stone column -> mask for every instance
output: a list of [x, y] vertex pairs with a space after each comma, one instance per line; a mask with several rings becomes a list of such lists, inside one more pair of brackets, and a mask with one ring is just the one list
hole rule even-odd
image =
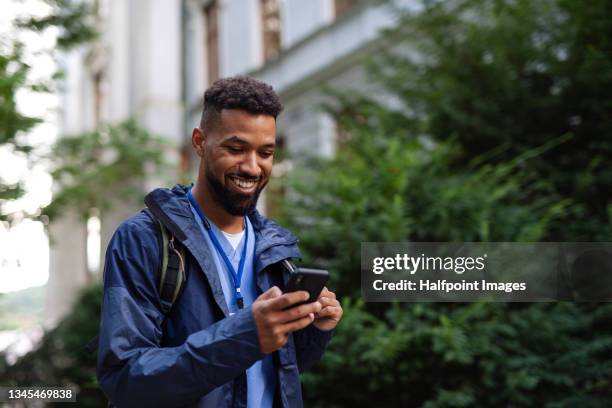
[[45, 327], [52, 328], [69, 312], [79, 292], [90, 280], [87, 264], [86, 249], [87, 235], [86, 222], [77, 215], [66, 213], [49, 225], [50, 254], [50, 264], [49, 279], [46, 286], [44, 321]]

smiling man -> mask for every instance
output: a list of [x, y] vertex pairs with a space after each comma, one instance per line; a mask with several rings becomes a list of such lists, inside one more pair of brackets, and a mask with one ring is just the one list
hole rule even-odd
[[172, 189], [156, 189], [145, 198], [148, 209], [124, 222], [115, 233], [106, 251], [103, 301], [98, 362], [98, 382], [113, 405], [123, 407], [145, 406], [250, 407], [302, 407], [300, 372], [316, 363], [321, 357], [342, 314], [342, 309], [333, 292], [324, 289], [316, 302], [292, 306], [309, 298], [306, 292], [281, 293], [291, 268], [285, 268], [287, 260], [300, 257], [295, 236], [258, 213], [256, 203], [272, 172], [275, 145], [276, 119], [282, 108], [277, 95], [269, 85], [247, 77], [234, 77], [217, 81], [205, 93], [201, 125], [192, 132], [193, 148], [200, 159], [197, 181], [192, 188], [177, 185]]

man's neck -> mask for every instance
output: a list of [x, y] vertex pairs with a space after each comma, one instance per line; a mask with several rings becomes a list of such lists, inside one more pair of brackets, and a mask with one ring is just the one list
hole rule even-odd
[[216, 225], [220, 229], [228, 233], [238, 233], [243, 230], [244, 220], [244, 216], [235, 216], [227, 212], [219, 203], [215, 201], [210, 190], [207, 185], [203, 185], [197, 182], [192, 189], [192, 194], [196, 201], [203, 211], [208, 219]]

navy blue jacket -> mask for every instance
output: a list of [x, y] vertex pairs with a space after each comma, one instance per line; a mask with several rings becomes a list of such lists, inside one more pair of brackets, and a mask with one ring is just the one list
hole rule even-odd
[[[246, 369], [265, 356], [261, 352], [251, 308], [246, 308], [233, 315], [229, 315], [215, 263], [190, 209], [185, 187], [176, 185], [173, 189], [156, 189], [145, 198], [145, 202], [157, 218], [161, 219], [186, 250], [186, 283], [183, 292], [168, 315], [163, 315], [155, 279], [160, 264], [159, 227], [143, 212], [125, 221], [116, 231], [107, 248], [104, 272], [104, 288], [98, 361], [98, 380], [105, 394], [114, 405], [121, 407], [168, 407], [185, 406], [208, 407], [246, 407]], [[291, 334], [286, 345], [273, 354], [278, 377], [276, 403], [285, 407], [302, 407], [300, 372], [316, 363], [322, 356], [332, 334], [311, 326]], [[284, 259], [300, 257], [295, 236], [255, 211], [249, 217], [255, 232], [256, 242], [254, 260], [257, 286], [260, 293], [275, 285], [282, 287], [287, 278], [277, 263]]]

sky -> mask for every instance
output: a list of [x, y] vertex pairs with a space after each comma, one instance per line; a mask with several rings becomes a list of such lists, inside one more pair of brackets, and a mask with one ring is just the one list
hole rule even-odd
[[[42, 223], [29, 220], [24, 220], [9, 230], [6, 225], [0, 224], [0, 293], [14, 291], [45, 284], [49, 273], [49, 244]], [[22, 179], [25, 183], [26, 195], [19, 200], [6, 204], [6, 210], [33, 213], [39, 206], [48, 204], [51, 199], [52, 180], [45, 165], [39, 162], [29, 166], [25, 158], [13, 152], [7, 146], [0, 146], [0, 176], [4, 181], [12, 183]], [[24, 114], [43, 118], [44, 122], [24, 136], [31, 144], [41, 147], [42, 151], [49, 147], [57, 136], [57, 115], [58, 101], [57, 96], [50, 94], [36, 94], [24, 91], [17, 95], [18, 109]], [[31, 66], [32, 79], [49, 77], [57, 68], [51, 56], [42, 51], [52, 49], [55, 43], [54, 32], [48, 32], [43, 36], [32, 33], [20, 33], [19, 37], [26, 46], [25, 60]], [[11, 38], [18, 34], [11, 26], [15, 17], [26, 14], [42, 16], [49, 11], [49, 6], [40, 0], [3, 0], [0, 16], [0, 46], [5, 46], [7, 38]]]

